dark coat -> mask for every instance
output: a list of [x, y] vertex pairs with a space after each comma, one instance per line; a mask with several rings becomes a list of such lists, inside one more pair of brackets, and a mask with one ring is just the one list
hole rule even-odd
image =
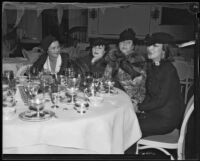
[[[43, 65], [44, 65], [47, 59], [48, 55], [49, 54], [42, 54], [34, 64], [32, 65], [31, 70], [31, 74], [35, 74], [33, 72], [33, 68], [37, 69], [36, 70], [36, 74], [38, 74], [38, 72], [39, 72], [43, 69]], [[57, 74], [62, 75], [65, 73], [65, 69], [70, 66], [70, 64], [69, 55], [66, 53], [62, 53], [60, 54], [61, 56], [62, 61], [61, 65], [60, 70]]]
[[181, 94], [181, 90], [179, 78], [176, 70], [174, 66], [168, 61], [161, 61], [159, 66], [154, 66], [156, 64], [150, 63], [147, 70], [146, 91], [146, 96], [143, 102], [138, 105], [139, 110], [145, 112], [144, 118], [139, 118], [140, 125], [142, 132], [143, 136], [155, 135], [160, 134], [164, 134], [170, 132], [174, 129], [177, 128], [182, 120], [183, 114], [185, 109], [183, 99]]
[[99, 74], [103, 76], [105, 69], [107, 65], [107, 60], [106, 62], [105, 57], [106, 53], [103, 57], [93, 64], [91, 62], [93, 57], [90, 53], [89, 55], [82, 58], [79, 58], [75, 60], [76, 62], [79, 66], [80, 67], [83, 74], [90, 73], [98, 72]]

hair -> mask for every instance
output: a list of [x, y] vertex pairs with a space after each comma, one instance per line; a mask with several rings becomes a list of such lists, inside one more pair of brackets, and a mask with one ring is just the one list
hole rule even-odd
[[105, 39], [101, 38], [97, 37], [99, 38], [94, 39], [90, 44], [89, 51], [89, 55], [92, 56], [92, 48], [96, 46], [102, 46], [100, 45], [105, 46], [105, 50], [104, 48], [105, 52], [105, 54], [103, 55], [105, 55], [108, 53], [109, 49], [109, 45], [107, 41]]
[[163, 44], [163, 47], [162, 48], [165, 53], [165, 57], [162, 59], [167, 60], [171, 60], [169, 61], [173, 60], [172, 47], [170, 44]]

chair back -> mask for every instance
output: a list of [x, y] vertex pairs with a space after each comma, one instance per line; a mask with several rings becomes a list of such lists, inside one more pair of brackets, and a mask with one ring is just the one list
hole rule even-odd
[[180, 135], [178, 143], [181, 143], [181, 145], [184, 141], [187, 130], [187, 124], [192, 113], [194, 109], [194, 94], [190, 99], [185, 110], [183, 121], [181, 126]]
[[69, 35], [74, 39], [79, 41], [80, 42], [86, 42], [87, 36], [87, 27], [83, 26], [74, 26], [76, 27], [71, 27], [73, 28], [69, 29]]
[[175, 67], [177, 71], [180, 81], [184, 81], [188, 79], [193, 79], [194, 75], [194, 73], [192, 65], [188, 64], [186, 61], [176, 60], [173, 62], [173, 64]]
[[27, 71], [28, 70], [29, 70], [31, 65], [29, 64], [25, 65], [24, 65], [20, 67], [16, 74], [16, 77], [24, 76], [24, 75]]

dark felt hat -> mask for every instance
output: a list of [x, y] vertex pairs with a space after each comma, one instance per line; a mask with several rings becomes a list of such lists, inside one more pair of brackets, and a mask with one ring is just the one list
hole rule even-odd
[[150, 37], [149, 34], [147, 37], [146, 35], [145, 42], [147, 46], [149, 46], [156, 43], [164, 44], [168, 44], [175, 45], [175, 41], [173, 36], [167, 33], [161, 32], [155, 32], [157, 33], [153, 33]]
[[54, 37], [55, 36], [50, 35], [48, 36], [43, 39], [41, 43], [41, 47], [42, 47], [45, 53], [47, 52], [48, 48], [51, 44], [53, 42], [58, 40]]
[[129, 28], [120, 33], [119, 43], [120, 42], [127, 40], [132, 40], [135, 45], [136, 40], [135, 35], [136, 35], [134, 31], [132, 30], [134, 29]]
[[102, 45], [106, 45], [105, 46], [108, 44], [106, 40], [103, 38], [99, 37], [94, 39], [93, 40], [91, 43], [91, 47]]

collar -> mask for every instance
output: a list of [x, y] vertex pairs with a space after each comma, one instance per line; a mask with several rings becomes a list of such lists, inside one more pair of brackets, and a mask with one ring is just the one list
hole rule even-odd
[[[57, 58], [56, 66], [55, 69], [55, 73], [58, 73], [60, 70], [61, 65], [62, 61], [60, 53]], [[48, 56], [44, 65], [43, 68], [49, 71], [50, 71], [51, 74], [54, 74], [54, 72], [52, 72], [50, 64], [49, 56]]]

